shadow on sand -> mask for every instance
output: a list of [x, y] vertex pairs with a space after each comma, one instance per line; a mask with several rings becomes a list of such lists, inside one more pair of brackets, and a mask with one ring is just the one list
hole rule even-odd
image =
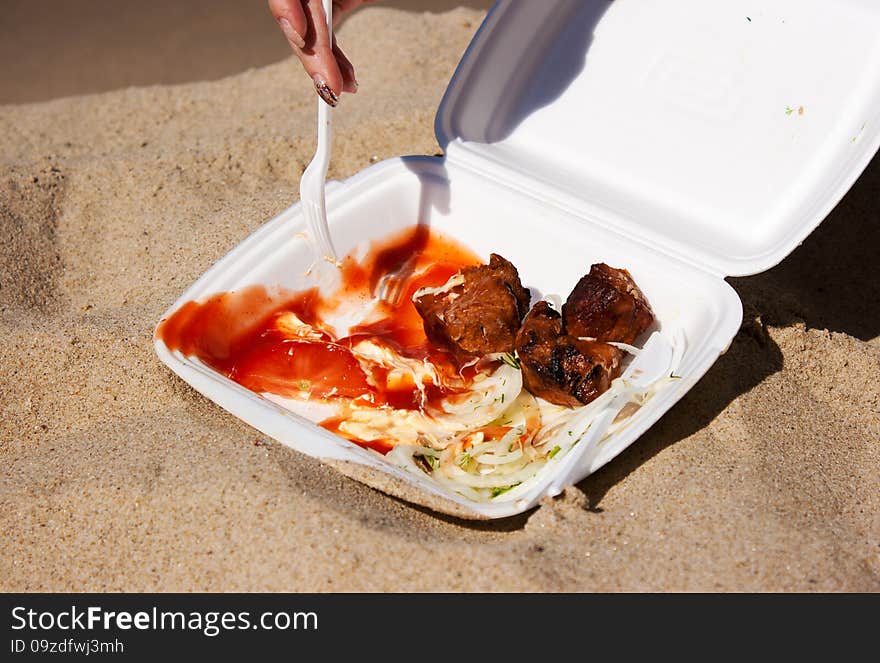
[[880, 335], [880, 284], [875, 271], [877, 252], [880, 243], [880, 156], [876, 156], [853, 187], [820, 227], [797, 249], [777, 267], [757, 275], [729, 280], [744, 303], [744, 323], [729, 350], [684, 398], [633, 445], [606, 466], [577, 485], [589, 498], [590, 509], [596, 510], [607, 491], [645, 462], [668, 447], [705, 427], [738, 396], [745, 393], [782, 368], [783, 357], [779, 348], [766, 333], [766, 325], [786, 326], [803, 322], [808, 328], [844, 333], [867, 342]]

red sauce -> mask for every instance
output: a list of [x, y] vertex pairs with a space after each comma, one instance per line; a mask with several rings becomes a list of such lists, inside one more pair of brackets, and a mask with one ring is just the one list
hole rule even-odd
[[[430, 361], [444, 375], [472, 378], [477, 369], [463, 366], [459, 359], [427, 342], [421, 319], [412, 302], [412, 296], [418, 288], [440, 286], [461, 269], [482, 263], [472, 251], [420, 224], [373, 245], [361, 263], [347, 255], [341, 266], [342, 284], [337, 292], [324, 297], [315, 289], [293, 292], [256, 286], [214, 295], [201, 302], [188, 302], [159, 324], [156, 335], [171, 350], [194, 356], [221, 373], [257, 393], [270, 393], [285, 397], [298, 397], [307, 391], [312, 397], [358, 399], [358, 404], [385, 405], [400, 409], [417, 409], [423, 405], [422, 392], [413, 385], [396, 385], [388, 389], [374, 386], [350, 350], [355, 343], [368, 339], [410, 358]], [[344, 302], [356, 298], [370, 300], [383, 276], [390, 273], [401, 279], [400, 295], [393, 304], [381, 303], [378, 317], [351, 329], [347, 337], [333, 339], [323, 320]], [[323, 332], [321, 339], [302, 339], [283, 332], [275, 324], [278, 317], [293, 312], [299, 319]], [[450, 392], [429, 384], [424, 393], [429, 401], [447, 396]], [[384, 453], [392, 447], [391, 442], [353, 440]], [[335, 419], [322, 422], [323, 427], [352, 439], [338, 428], [342, 421]], [[373, 377], [384, 383], [380, 370], [373, 370]]]
[[358, 439], [350, 435], [341, 429], [341, 425], [346, 421], [342, 418], [331, 418], [320, 422], [320, 425], [331, 432], [350, 440], [364, 447], [373, 449], [378, 452], [384, 454], [391, 450], [395, 446], [392, 442], [382, 439], [366, 441]]

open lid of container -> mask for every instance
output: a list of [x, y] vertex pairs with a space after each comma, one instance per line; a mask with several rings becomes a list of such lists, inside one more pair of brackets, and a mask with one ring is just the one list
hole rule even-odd
[[880, 2], [872, 0], [671, 0], [662, 3], [639, 0], [551, 0], [540, 2], [502, 0], [496, 4], [464, 56], [440, 106], [435, 131], [450, 160], [466, 161], [488, 170], [499, 169], [517, 185], [589, 212], [593, 219], [720, 275], [746, 275], [761, 272], [782, 260], [823, 220], [862, 172], [880, 145]]

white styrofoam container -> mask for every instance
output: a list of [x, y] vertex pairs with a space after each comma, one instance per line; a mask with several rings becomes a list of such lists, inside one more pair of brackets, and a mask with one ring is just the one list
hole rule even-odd
[[[530, 2], [507, 0], [495, 4], [462, 60], [438, 112], [435, 128], [446, 158], [407, 157], [381, 162], [328, 189], [327, 206], [336, 249], [342, 256], [364, 242], [420, 222], [458, 239], [482, 256], [498, 251], [518, 267], [523, 281], [537, 295], [568, 292], [594, 261], [627, 268], [648, 297], [664, 334], [685, 339], [678, 380], [663, 390], [635, 414], [631, 424], [605, 442], [591, 465], [576, 472], [576, 481], [604, 465], [639, 437], [698, 381], [731, 342], [741, 322], [741, 303], [723, 276], [759, 273], [780, 261], [820, 223], [861, 173], [880, 145], [880, 2], [866, 0], [670, 0], [657, 4], [639, 0]], [[171, 369], [201, 393], [267, 435], [312, 457], [370, 466], [460, 507], [459, 513], [481, 518], [507, 517], [530, 508], [547, 493], [555, 476], [577, 463], [578, 447], [533, 482], [482, 505], [448, 493], [427, 477], [413, 475], [235, 383], [191, 357], [170, 351], [157, 339], [156, 352]], [[206, 272], [166, 313], [166, 318], [184, 303], [256, 283], [301, 289], [311, 256], [308, 246], [294, 237], [305, 229], [298, 203], [264, 225]]]

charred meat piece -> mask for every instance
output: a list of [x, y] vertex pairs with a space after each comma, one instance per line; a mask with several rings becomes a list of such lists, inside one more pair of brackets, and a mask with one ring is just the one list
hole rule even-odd
[[430, 291], [420, 295], [417, 291], [414, 301], [416, 308], [423, 320], [426, 334], [432, 342], [443, 345], [457, 352], [473, 355], [512, 351], [520, 323], [527, 312], [530, 300], [530, 291], [522, 286], [517, 270], [510, 262], [498, 255], [492, 253], [489, 264], [463, 270], [458, 284], [446, 289]]
[[632, 279], [627, 270], [613, 268], [603, 263], [592, 265], [589, 273], [581, 279], [572, 291], [562, 309], [566, 333], [574, 337], [589, 337], [601, 341], [611, 341], [632, 344], [654, 321], [654, 313], [643, 294]]
[[522, 371], [524, 386], [533, 394], [558, 405], [573, 406], [589, 403], [609, 388], [611, 381], [620, 374], [623, 352], [617, 348], [602, 342], [583, 341], [563, 332], [563, 318], [547, 302], [541, 301], [536, 304], [525, 318], [516, 339], [516, 348]]

